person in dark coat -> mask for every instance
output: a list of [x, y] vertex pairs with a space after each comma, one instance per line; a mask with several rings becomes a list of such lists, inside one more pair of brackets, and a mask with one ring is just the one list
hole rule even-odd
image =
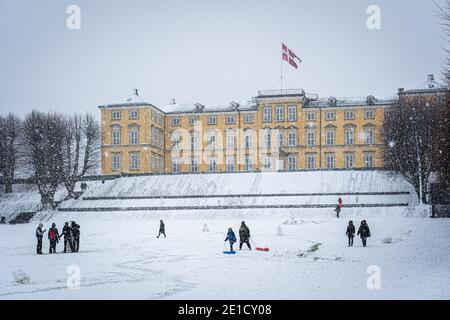
[[56, 245], [59, 241], [60, 236], [57, 228], [55, 223], [52, 223], [52, 227], [49, 229], [48, 236], [50, 243], [49, 253], [56, 253]]
[[80, 227], [74, 220], [71, 225], [72, 244], [72, 252], [79, 252], [80, 236]]
[[159, 233], [157, 237], [158, 239], [162, 233], [166, 239], [165, 229], [165, 225], [163, 221], [164, 220], [160, 220], [160, 224]]
[[74, 250], [73, 248], [72, 235], [72, 231], [70, 227], [68, 222], [65, 222], [62, 232], [62, 236], [64, 236], [64, 253], [68, 252], [67, 251], [68, 246], [69, 247], [71, 252], [75, 251]]
[[228, 230], [227, 236], [224, 242], [229, 241], [230, 245], [230, 252], [233, 252], [233, 246], [236, 241], [236, 237], [231, 227]]
[[335, 208], [334, 212], [335, 210], [337, 217], [338, 219], [339, 217], [339, 216], [341, 209], [339, 205]]
[[353, 246], [353, 241], [355, 234], [355, 227], [353, 223], [354, 222], [350, 220], [348, 225], [347, 227], [346, 234], [348, 237], [348, 247]]
[[366, 220], [363, 220], [361, 223], [360, 227], [359, 227], [357, 235], [360, 235], [364, 248], [365, 246], [366, 248], [367, 238], [371, 236], [370, 230]]
[[36, 230], [37, 246], [37, 254], [43, 254], [42, 251], [42, 244], [43, 236], [46, 230], [42, 230], [43, 225], [41, 222]]
[[250, 236], [250, 231], [248, 227], [246, 225], [244, 221], [242, 221], [241, 224], [239, 231], [240, 242], [239, 249], [240, 251], [242, 248], [243, 243], [246, 243], [249, 249], [250, 250], [251, 250], [251, 246], [249, 242]]

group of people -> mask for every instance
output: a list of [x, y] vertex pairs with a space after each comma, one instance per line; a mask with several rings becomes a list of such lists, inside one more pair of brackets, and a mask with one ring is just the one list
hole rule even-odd
[[[70, 250], [70, 252], [78, 252], [80, 243], [80, 227], [74, 220], [70, 224], [66, 221], [61, 234], [60, 235], [55, 223], [53, 223], [47, 234], [49, 242], [49, 254], [56, 253], [56, 246], [59, 242], [59, 241], [63, 236], [64, 244], [64, 253]], [[42, 243], [44, 235], [46, 231], [42, 229], [43, 225], [41, 222], [36, 230], [37, 246], [37, 254], [42, 254]]]
[[[362, 221], [357, 233], [361, 238], [363, 246], [366, 247], [367, 242], [367, 238], [371, 236], [370, 229], [366, 221], [367, 220], [362, 220]], [[346, 230], [346, 234], [348, 238], [348, 247], [353, 246], [353, 241], [355, 234], [356, 230], [352, 220], [350, 220]]]
[[[246, 224], [245, 225], [245, 221], [242, 221], [239, 230], [239, 237], [240, 239], [239, 250], [241, 250], [244, 243], [247, 244], [249, 250], [251, 250], [250, 239], [250, 231]], [[230, 252], [234, 252], [233, 247], [234, 244], [237, 240], [236, 236], [231, 226], [228, 230], [226, 238], [223, 242], [229, 241], [230, 247]]]

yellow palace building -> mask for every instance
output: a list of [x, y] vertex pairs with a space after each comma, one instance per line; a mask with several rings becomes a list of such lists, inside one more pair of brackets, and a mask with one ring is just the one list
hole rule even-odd
[[[264, 171], [326, 170], [383, 167], [382, 126], [385, 109], [392, 106], [393, 100], [382, 100], [370, 95], [359, 99], [341, 99], [333, 97], [322, 99], [298, 89], [259, 91], [257, 96], [247, 101], [233, 101], [227, 104], [183, 104], [175, 103], [158, 107], [144, 101], [135, 89], [130, 97], [117, 103], [99, 106], [101, 113], [101, 162], [103, 175], [114, 175], [124, 173], [186, 173]], [[427, 81], [421, 88], [413, 90], [399, 89], [398, 95], [436, 95], [444, 90], [435, 82], [433, 76], [429, 75]]]

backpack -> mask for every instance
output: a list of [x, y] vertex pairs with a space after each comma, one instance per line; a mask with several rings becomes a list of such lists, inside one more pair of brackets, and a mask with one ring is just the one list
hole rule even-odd
[[52, 240], [56, 240], [56, 233], [54, 229], [51, 229], [49, 235], [50, 235], [50, 239]]

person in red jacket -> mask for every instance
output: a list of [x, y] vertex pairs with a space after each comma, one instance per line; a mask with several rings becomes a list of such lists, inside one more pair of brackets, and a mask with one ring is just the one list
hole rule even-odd
[[48, 238], [50, 242], [50, 246], [49, 253], [56, 253], [56, 245], [59, 241], [60, 236], [57, 228], [55, 223], [52, 223], [52, 227], [49, 230], [48, 234]]
[[342, 201], [343, 202], [340, 196], [338, 200], [338, 205], [340, 209], [343, 207]]

